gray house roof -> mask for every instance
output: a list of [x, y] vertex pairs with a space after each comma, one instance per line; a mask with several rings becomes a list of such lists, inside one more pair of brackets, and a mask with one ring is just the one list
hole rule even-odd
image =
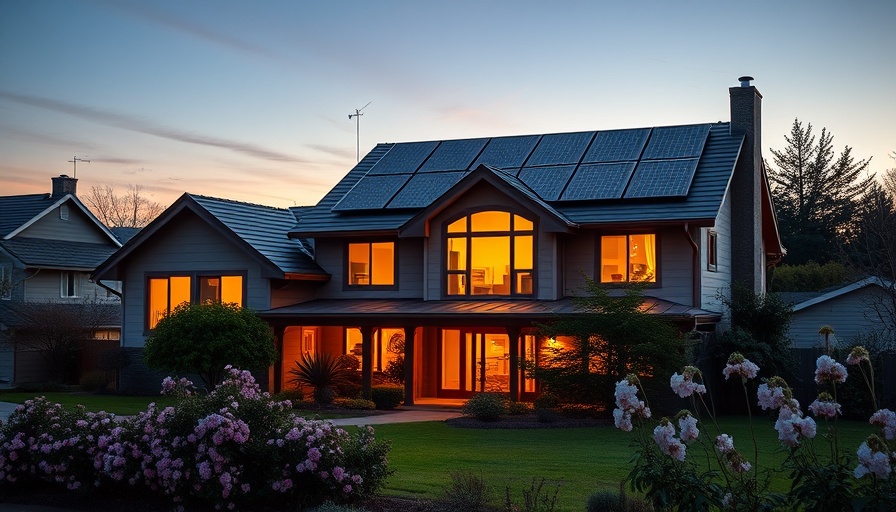
[[95, 279], [116, 279], [119, 264], [164, 226], [176, 221], [183, 212], [191, 212], [239, 246], [256, 259], [267, 270], [266, 277], [284, 278], [289, 274], [294, 274], [324, 278], [329, 275], [314, 262], [310, 249], [311, 245], [303, 240], [287, 238], [287, 233], [295, 224], [297, 220], [293, 210], [277, 208], [186, 193], [157, 218], [133, 237], [116, 253], [99, 266], [94, 274]]
[[893, 289], [894, 284], [888, 281], [875, 276], [871, 276], [849, 284], [820, 292], [795, 292], [791, 295], [785, 294], [781, 294], [784, 299], [794, 302], [793, 308], [794, 312], [797, 312], [813, 306], [869, 286], [876, 286], [886, 289]]
[[3, 238], [37, 216], [53, 204], [56, 201], [50, 199], [50, 194], [33, 194], [13, 196], [6, 196], [0, 197], [0, 238]]
[[730, 122], [680, 126], [474, 139], [379, 144], [369, 153], [315, 206], [303, 214], [291, 236], [334, 236], [354, 232], [397, 232], [406, 223], [464, 181], [482, 164], [498, 170], [502, 179], [524, 196], [556, 212], [570, 225], [585, 226], [632, 223], [689, 223], [706, 226], [716, 219], [744, 140], [743, 134], [730, 134]]

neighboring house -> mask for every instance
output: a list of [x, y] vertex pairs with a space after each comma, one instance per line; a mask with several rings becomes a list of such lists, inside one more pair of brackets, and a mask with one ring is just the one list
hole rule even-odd
[[793, 313], [789, 333], [794, 348], [810, 348], [825, 347], [825, 336], [818, 331], [824, 326], [830, 326], [835, 332], [828, 336], [828, 342], [833, 347], [849, 344], [868, 336], [876, 336], [880, 339], [889, 339], [892, 343], [896, 342], [896, 326], [894, 320], [893, 309], [895, 305], [894, 284], [873, 276], [853, 283], [822, 292], [806, 293], [781, 293], [781, 298], [793, 304]]
[[[538, 386], [518, 369], [521, 358], [537, 358], [545, 344], [565, 343], [563, 338], [541, 340], [533, 324], [579, 313], [571, 298], [582, 291], [585, 276], [610, 286], [636, 281], [646, 283], [647, 307], [687, 331], [714, 332], [727, 318], [720, 300], [735, 281], [759, 293], [765, 292], [766, 270], [783, 256], [761, 152], [760, 94], [746, 79], [729, 90], [732, 121], [678, 126], [376, 145], [315, 207], [288, 211], [186, 195], [98, 268], [94, 277], [124, 281], [123, 347], [141, 348], [157, 319], [183, 300], [239, 298], [274, 327], [282, 359], [269, 374], [273, 391], [288, 386], [287, 371], [303, 351], [359, 355], [364, 389], [369, 391], [374, 372], [384, 370], [403, 345], [406, 404], [419, 399], [464, 398], [483, 390], [506, 392], [513, 399], [533, 397]], [[294, 259], [285, 265], [275, 258], [289, 255]], [[208, 293], [210, 279], [220, 287]]]
[[[20, 342], [31, 333], [23, 309], [31, 304], [51, 302], [71, 306], [88, 301], [117, 304], [119, 299], [112, 290], [116, 283], [105, 286], [89, 281], [90, 272], [120, 248], [120, 241], [84, 205], [76, 196], [76, 179], [61, 175], [52, 179], [52, 193], [0, 197], [0, 384], [12, 385], [18, 383], [47, 380], [51, 378], [44, 355], [32, 345]], [[115, 311], [115, 318], [98, 329], [95, 337], [105, 339], [119, 339], [120, 325]]]

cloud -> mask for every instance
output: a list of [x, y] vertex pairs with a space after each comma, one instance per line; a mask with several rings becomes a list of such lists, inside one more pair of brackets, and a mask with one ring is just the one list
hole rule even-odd
[[305, 160], [249, 143], [202, 135], [194, 134], [159, 125], [147, 120], [127, 115], [104, 111], [90, 107], [73, 104], [53, 99], [0, 91], [0, 97], [17, 103], [59, 112], [98, 123], [117, 127], [123, 129], [185, 143], [221, 148], [257, 158], [282, 162], [309, 163]]
[[23, 141], [56, 146], [71, 147], [89, 150], [96, 148], [93, 145], [76, 139], [66, 137], [30, 132], [8, 127], [0, 128], [1, 131], [10, 134], [9, 138]]
[[199, 24], [194, 23], [185, 19], [173, 16], [155, 9], [148, 8], [146, 4], [115, 1], [105, 3], [108, 7], [116, 8], [125, 13], [138, 18], [142, 18], [196, 38], [219, 45], [235, 49], [252, 55], [273, 58], [277, 56], [267, 49], [254, 45], [225, 33], [217, 32]]

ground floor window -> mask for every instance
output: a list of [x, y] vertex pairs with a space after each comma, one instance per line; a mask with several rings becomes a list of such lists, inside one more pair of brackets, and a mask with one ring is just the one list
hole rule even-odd
[[[404, 328], [378, 328], [373, 331], [372, 339], [373, 343], [373, 372], [386, 372], [389, 368], [390, 363], [397, 364], [399, 360], [403, 358], [404, 348]], [[361, 330], [357, 328], [346, 328], [346, 354], [351, 354], [358, 358], [360, 369], [363, 365], [363, 348]]]
[[148, 278], [147, 287], [147, 329], [153, 329], [161, 318], [167, 315], [179, 305], [185, 302], [201, 303], [209, 301], [232, 303], [242, 307], [244, 291], [244, 279], [242, 275], [179, 275], [177, 276], [153, 276]]

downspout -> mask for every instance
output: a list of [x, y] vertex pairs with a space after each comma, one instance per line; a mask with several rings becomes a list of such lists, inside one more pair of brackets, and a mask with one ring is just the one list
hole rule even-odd
[[693, 249], [692, 264], [693, 275], [692, 282], [692, 299], [694, 307], [701, 308], [700, 297], [700, 274], [699, 251], [699, 246], [692, 236], [689, 230], [689, 223], [684, 223], [684, 231], [687, 239], [690, 243]]

